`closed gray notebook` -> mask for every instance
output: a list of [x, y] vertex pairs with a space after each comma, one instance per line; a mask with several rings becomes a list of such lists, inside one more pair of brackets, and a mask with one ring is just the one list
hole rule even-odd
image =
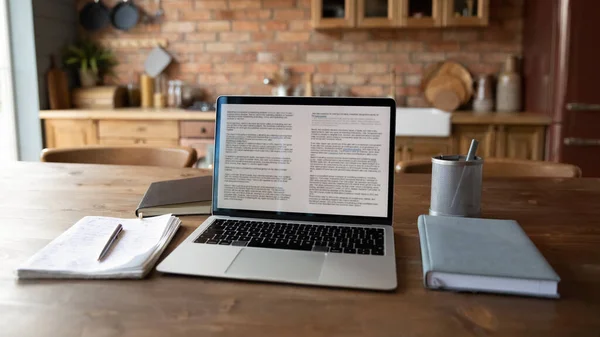
[[424, 283], [427, 288], [454, 290], [461, 291], [480, 291], [548, 297], [558, 297], [557, 286], [560, 278], [531, 241], [516, 221], [420, 215], [418, 220], [422, 257]]

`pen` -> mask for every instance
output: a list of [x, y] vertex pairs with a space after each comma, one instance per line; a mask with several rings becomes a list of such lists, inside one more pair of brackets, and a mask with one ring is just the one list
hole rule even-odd
[[98, 261], [101, 261], [107, 254], [119, 235], [122, 231], [123, 226], [120, 223], [115, 229], [111, 235], [108, 241], [102, 250], [98, 258]]

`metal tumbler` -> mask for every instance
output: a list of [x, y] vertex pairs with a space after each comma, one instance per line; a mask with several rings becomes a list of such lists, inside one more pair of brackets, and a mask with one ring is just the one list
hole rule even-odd
[[466, 161], [466, 156], [460, 155], [450, 155], [448, 156], [437, 156], [432, 158], [432, 174], [430, 207], [429, 214], [443, 216], [474, 217], [480, 216], [481, 210], [482, 170], [483, 164], [483, 159], [479, 157], [475, 157], [473, 161]]

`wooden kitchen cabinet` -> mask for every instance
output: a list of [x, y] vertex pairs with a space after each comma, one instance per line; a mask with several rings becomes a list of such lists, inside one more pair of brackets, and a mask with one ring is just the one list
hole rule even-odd
[[399, 20], [398, 26], [405, 27], [413, 27], [417, 28], [422, 27], [438, 27], [443, 25], [443, 5], [442, 0], [398, 0]]
[[51, 148], [57, 148], [76, 147], [96, 144], [118, 146], [144, 145], [149, 146], [179, 146], [181, 138], [187, 137], [204, 138], [212, 140], [214, 136], [214, 128], [215, 112], [207, 112], [187, 111], [179, 109], [159, 109], [124, 108], [120, 109], [54, 110], [40, 111], [40, 117], [44, 123], [45, 142], [44, 147]]
[[45, 139], [46, 147], [55, 148], [77, 147], [80, 146], [93, 145], [98, 143], [97, 136], [97, 122], [92, 120], [77, 120], [49, 119], [45, 121]]
[[146, 121], [107, 120], [100, 120], [98, 124], [99, 138], [119, 138], [142, 139], [147, 138], [170, 139], [178, 139], [179, 135], [179, 126], [177, 121]]
[[[100, 144], [117, 146], [121, 145], [172, 146], [180, 145], [195, 147], [201, 156], [214, 148], [215, 112], [193, 112], [175, 109], [131, 109], [85, 110], [55, 110], [41, 111], [40, 116], [45, 126], [45, 147], [59, 148]], [[529, 113], [501, 114], [496, 113], [479, 115], [468, 112], [454, 112], [451, 116], [451, 135], [447, 137], [396, 137], [395, 161], [428, 158], [442, 154], [466, 154], [473, 138], [480, 141], [478, 155], [484, 157], [498, 157], [540, 160], [544, 160], [545, 139], [546, 129], [551, 122], [550, 117]]]
[[126, 146], [143, 145], [165, 147], [171, 147], [180, 145], [178, 139], [165, 139], [137, 138], [99, 138], [99, 144], [109, 146]]
[[531, 160], [546, 160], [544, 154], [546, 129], [551, 120], [545, 116], [524, 113], [518, 114], [497, 114], [477, 115], [466, 112], [454, 112], [452, 116], [451, 137], [396, 137], [396, 149], [395, 158], [396, 162], [410, 160], [428, 158], [442, 154], [467, 154], [472, 139], [479, 140], [477, 155], [486, 158], [509, 158]]
[[140, 120], [98, 120], [98, 133], [99, 143], [103, 145], [125, 146], [132, 145], [165, 146], [177, 146], [179, 142], [179, 125], [177, 121], [170, 121], [152, 120], [148, 121]]
[[543, 160], [544, 140], [545, 128], [533, 126], [498, 126], [496, 132], [496, 150], [495, 157], [504, 158], [524, 159]]
[[399, 17], [399, 12], [397, 7], [398, 1], [394, 0], [357, 0], [357, 27], [394, 27], [398, 25]]
[[545, 126], [494, 125], [459, 125], [453, 128], [454, 148], [456, 153], [463, 154], [467, 153], [472, 139], [476, 139], [480, 142], [478, 149], [478, 155], [484, 157], [507, 158], [531, 160], [544, 160], [544, 150]]
[[489, 22], [489, 0], [443, 0], [443, 26], [487, 26]]
[[479, 141], [477, 155], [483, 157], [493, 157], [495, 153], [494, 149], [495, 143], [495, 125], [457, 125], [452, 129], [453, 141], [453, 154], [462, 154], [466, 155], [469, 149], [472, 139], [475, 139]]
[[215, 125], [214, 121], [179, 121], [180, 129], [180, 138], [187, 138], [214, 139], [215, 133]]
[[180, 121], [180, 145], [192, 147], [196, 150], [199, 160], [200, 161], [208, 160], [209, 162], [212, 161], [214, 150], [215, 122], [211, 121]]
[[450, 154], [452, 151], [452, 137], [396, 137], [396, 162], [410, 160], [426, 158], [444, 154]]
[[356, 22], [357, 0], [312, 0], [311, 7], [311, 12], [313, 27], [318, 29], [333, 28], [351, 28], [356, 26]]
[[313, 27], [317, 29], [338, 28], [424, 28], [452, 26], [484, 26], [488, 24], [489, 18], [489, 0], [312, 0], [312, 17]]

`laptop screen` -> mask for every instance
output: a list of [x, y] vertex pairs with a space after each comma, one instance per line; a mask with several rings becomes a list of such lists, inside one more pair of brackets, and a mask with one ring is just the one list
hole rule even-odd
[[238, 104], [224, 103], [218, 105], [217, 141], [215, 170], [216, 208], [254, 211], [370, 217], [389, 217], [390, 157], [390, 133], [391, 107], [384, 106], [326, 105], [316, 105], [313, 98], [311, 105], [293, 104]]

